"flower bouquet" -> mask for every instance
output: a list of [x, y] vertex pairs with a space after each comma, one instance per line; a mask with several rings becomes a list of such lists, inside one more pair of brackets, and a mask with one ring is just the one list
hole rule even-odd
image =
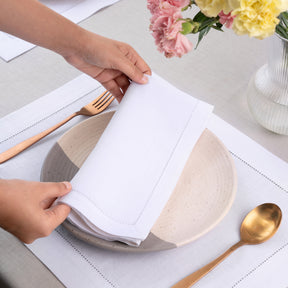
[[[288, 39], [288, 0], [147, 0], [149, 9], [152, 15], [150, 29], [154, 38], [159, 51], [167, 57], [180, 56], [189, 52], [193, 46], [186, 36], [189, 34], [198, 34], [198, 40], [196, 47], [207, 33], [212, 29], [223, 31], [223, 26], [230, 28], [238, 35], [242, 35], [246, 34], [259, 39], [263, 39], [276, 33], [283, 38]], [[199, 11], [193, 18], [184, 18], [183, 13], [187, 14], [192, 7], [196, 6]]]

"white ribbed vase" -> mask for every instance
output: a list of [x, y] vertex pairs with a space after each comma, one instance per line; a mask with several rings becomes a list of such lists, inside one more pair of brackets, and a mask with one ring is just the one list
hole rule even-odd
[[288, 135], [288, 40], [279, 37], [274, 35], [269, 40], [268, 63], [258, 69], [251, 79], [247, 91], [247, 97], [250, 110], [256, 121], [266, 128], [276, 133], [281, 134]]

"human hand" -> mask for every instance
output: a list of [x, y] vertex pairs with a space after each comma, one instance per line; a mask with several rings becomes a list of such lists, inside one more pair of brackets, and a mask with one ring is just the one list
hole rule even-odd
[[20, 3], [19, 0], [0, 0], [0, 30], [35, 44], [51, 50], [61, 55], [71, 64], [81, 71], [96, 79], [120, 101], [128, 87], [131, 80], [143, 84], [147, 82], [147, 78], [144, 74], [150, 75], [151, 71], [149, 67], [133, 48], [127, 44], [106, 38], [86, 30], [67, 19], [61, 15], [50, 9], [39, 1], [29, 0]]
[[70, 207], [64, 204], [58, 204], [52, 207], [51, 206], [56, 198], [60, 196], [63, 196], [71, 190], [71, 184], [67, 182], [57, 183], [51, 183], [33, 182], [21, 180], [6, 180], [0, 179], [0, 227], [8, 231], [25, 243], [31, 243], [38, 238], [47, 236], [59, 225], [64, 221], [70, 212]]
[[151, 69], [146, 63], [131, 46], [125, 43], [106, 38], [88, 31], [84, 30], [82, 40], [78, 39], [79, 47], [71, 54], [63, 55], [66, 61], [81, 71], [89, 75], [98, 81], [120, 101], [125, 93], [129, 85], [131, 80], [141, 84], [147, 83], [148, 79], [145, 74], [151, 75]]

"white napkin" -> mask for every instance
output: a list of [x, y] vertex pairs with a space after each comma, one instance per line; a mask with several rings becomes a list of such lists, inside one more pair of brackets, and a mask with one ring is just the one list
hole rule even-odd
[[158, 76], [154, 74], [146, 85], [132, 83], [117, 110], [96, 146], [71, 182], [73, 190], [59, 201], [67, 204], [73, 208], [68, 219], [81, 229], [96, 236], [110, 241], [117, 240], [124, 242], [130, 245], [138, 245], [146, 238], [169, 198], [185, 165], [186, 161], [199, 137], [205, 128], [212, 111], [212, 107], [175, 88]]

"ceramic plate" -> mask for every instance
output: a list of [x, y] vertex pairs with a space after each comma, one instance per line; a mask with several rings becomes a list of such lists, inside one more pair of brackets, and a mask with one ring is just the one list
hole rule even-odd
[[[203, 133], [192, 151], [176, 187], [160, 216], [145, 241], [138, 247], [132, 247], [119, 242], [111, 242], [97, 238], [84, 232], [66, 220], [62, 225], [77, 237], [96, 246], [108, 249], [139, 252], [164, 250], [178, 247], [195, 240], [209, 231], [222, 220], [229, 210], [235, 197], [237, 182], [236, 173], [233, 160], [224, 145], [213, 133], [206, 129]], [[68, 131], [57, 141], [48, 154], [42, 168], [41, 181], [70, 181], [77, 172], [97, 142], [112, 117], [114, 112], [107, 112], [84, 121]]]

